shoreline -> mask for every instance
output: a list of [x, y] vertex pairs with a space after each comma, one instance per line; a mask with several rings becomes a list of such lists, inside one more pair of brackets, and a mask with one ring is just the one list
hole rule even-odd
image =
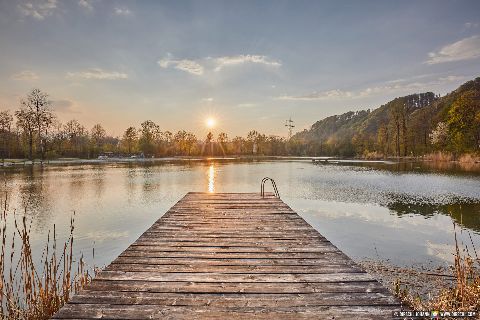
[[418, 265], [400, 266], [394, 264], [388, 261], [382, 260], [365, 259], [358, 262], [361, 267], [380, 282], [393, 293], [397, 291], [402, 291], [407, 290], [411, 296], [417, 296], [424, 300], [428, 300], [440, 294], [445, 289], [454, 285], [455, 281], [455, 277], [452, 273], [453, 265], [449, 264], [448, 267], [438, 266], [434, 266], [427, 263]]
[[468, 162], [462, 162], [458, 160], [438, 160], [421, 157], [407, 157], [379, 159], [351, 158], [345, 158], [325, 156], [258, 156], [232, 155], [230, 156], [220, 156], [210, 157], [194, 156], [190, 157], [186, 156], [179, 156], [155, 158], [142, 158], [112, 157], [103, 159], [93, 158], [95, 159], [75, 158], [62, 158], [43, 160], [37, 159], [33, 160], [23, 159], [6, 159], [0, 162], [0, 168], [31, 166], [62, 165], [106, 164], [125, 163], [157, 163], [155, 162], [198, 161], [256, 161], [282, 160], [289, 161], [314, 161], [323, 160], [319, 162], [329, 162], [329, 164], [345, 163], [376, 163], [391, 164], [414, 163], [418, 162], [425, 163], [458, 164], [466, 164], [474, 166], [478, 165], [480, 168], [480, 161]]

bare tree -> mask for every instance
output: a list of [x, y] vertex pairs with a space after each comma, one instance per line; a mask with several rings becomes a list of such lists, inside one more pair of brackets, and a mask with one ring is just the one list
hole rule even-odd
[[27, 109], [23, 107], [15, 112], [15, 115], [17, 119], [17, 127], [21, 128], [23, 135], [26, 140], [28, 147], [28, 158], [33, 161], [33, 149], [35, 133], [36, 126], [35, 125], [36, 118], [34, 113]]
[[51, 110], [51, 101], [48, 100], [48, 95], [39, 89], [33, 89], [27, 96], [26, 98], [21, 100], [20, 104], [21, 104], [20, 110], [15, 113], [22, 127], [28, 136], [29, 150], [29, 158], [32, 159], [33, 153], [34, 134], [36, 133], [37, 140], [41, 154], [42, 161], [45, 157], [48, 131], [54, 119], [53, 113]]
[[226, 133], [222, 132], [218, 134], [217, 141], [220, 147], [223, 154], [224, 156], [227, 152], [227, 148], [228, 136]]
[[9, 153], [10, 149], [9, 147], [9, 143], [11, 136], [11, 127], [13, 122], [13, 118], [9, 111], [5, 110], [0, 112], [0, 133], [2, 140], [2, 161], [4, 161], [5, 157], [10, 157]]
[[237, 154], [243, 154], [244, 152], [245, 143], [246, 143], [244, 138], [239, 136], [236, 136], [232, 141], [235, 151], [233, 151]]
[[196, 142], [197, 144], [197, 139], [195, 135], [194, 134], [189, 132], [186, 136], [186, 146], [188, 154], [190, 157], [193, 147], [194, 149]]
[[70, 120], [65, 124], [63, 129], [65, 137], [68, 141], [70, 145], [70, 149], [73, 149], [74, 153], [78, 156], [80, 154], [83, 144], [87, 139], [87, 133], [85, 127], [80, 124], [77, 120]]
[[93, 153], [96, 154], [100, 149], [104, 141], [106, 136], [106, 132], [104, 128], [103, 128], [101, 124], [96, 124], [92, 127], [91, 132], [91, 143], [93, 147]]

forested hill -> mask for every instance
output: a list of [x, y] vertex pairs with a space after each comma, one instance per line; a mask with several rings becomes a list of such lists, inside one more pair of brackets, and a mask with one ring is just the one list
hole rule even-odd
[[304, 146], [304, 154], [315, 155], [361, 156], [405, 156], [420, 155], [439, 150], [457, 154], [464, 153], [480, 152], [480, 77], [464, 84], [454, 91], [442, 97], [438, 96], [431, 92], [415, 94], [397, 98], [373, 110], [353, 111], [338, 115], [328, 117], [313, 124], [310, 130], [305, 130], [296, 134], [292, 138], [297, 146]]

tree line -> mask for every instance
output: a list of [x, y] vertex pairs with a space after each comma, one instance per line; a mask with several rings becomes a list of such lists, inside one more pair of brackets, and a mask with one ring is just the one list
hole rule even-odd
[[419, 156], [438, 151], [445, 151], [455, 155], [467, 153], [480, 153], [480, 77], [464, 84], [449, 94], [441, 97], [430, 92], [399, 97], [373, 110], [353, 111], [325, 118], [313, 124], [311, 129], [296, 133], [290, 140], [274, 135], [266, 135], [252, 129], [246, 137], [236, 136], [232, 138], [223, 131], [214, 136], [210, 131], [205, 137], [198, 137], [193, 133], [183, 130], [177, 132], [163, 131], [159, 125], [151, 120], [143, 121], [139, 128], [131, 126], [119, 137], [109, 136], [101, 124], [96, 124], [89, 130], [75, 119], [62, 124], [52, 110], [52, 104], [46, 93], [38, 89], [34, 89], [21, 99], [19, 108], [13, 112], [6, 110], [0, 112], [0, 158], [52, 159], [69, 157], [92, 158], [105, 154], [132, 157], [207, 156], [240, 155], [255, 155], [278, 156], [284, 155], [356, 157], [377, 158]]
[[272, 135], [268, 136], [253, 130], [248, 133], [247, 137], [234, 136], [231, 140], [226, 132], [222, 132], [215, 136], [210, 131], [205, 138], [198, 138], [195, 134], [182, 130], [176, 132], [162, 131], [160, 126], [151, 120], [142, 122], [139, 129], [132, 126], [126, 129], [121, 137], [115, 137], [107, 134], [103, 126], [99, 123], [88, 129], [76, 120], [71, 120], [65, 123], [61, 123], [52, 108], [52, 103], [46, 93], [38, 89], [34, 89], [21, 99], [19, 108], [13, 112], [6, 110], [0, 111], [0, 155], [1, 159], [23, 158], [43, 160], [68, 157], [83, 158], [95, 158], [101, 155], [156, 157], [181, 156], [193, 156], [246, 155], [255, 153], [261, 155], [283, 155], [287, 153], [287, 142], [284, 138]]
[[456, 155], [480, 153], [480, 77], [464, 84], [457, 89], [442, 97], [431, 92], [410, 95], [396, 98], [374, 110], [351, 111], [340, 115], [331, 116], [317, 122], [310, 129], [298, 133], [292, 137], [301, 150], [295, 150], [301, 154], [313, 155], [376, 158], [403, 157], [416, 157], [440, 151]]

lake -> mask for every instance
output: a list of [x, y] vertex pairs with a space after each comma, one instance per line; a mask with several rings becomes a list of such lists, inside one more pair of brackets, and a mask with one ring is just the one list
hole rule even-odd
[[[70, 220], [75, 211], [75, 250], [82, 253], [89, 265], [103, 266], [109, 263], [184, 195], [190, 191], [215, 192], [260, 192], [260, 180], [267, 175], [275, 179], [282, 199], [316, 229], [349, 256], [358, 261], [365, 259], [386, 260], [400, 266], [423, 265], [445, 265], [453, 262], [454, 236], [453, 222], [457, 223], [458, 238], [472, 250], [472, 241], [480, 252], [480, 170], [455, 166], [438, 167], [428, 163], [342, 162], [335, 164], [314, 164], [310, 160], [256, 161], [224, 160], [219, 159], [192, 161], [161, 161], [153, 163], [120, 163], [55, 165], [1, 169], [3, 182], [0, 189], [8, 198], [9, 213], [15, 211], [19, 217], [25, 212], [31, 224], [31, 240], [38, 259], [54, 224], [60, 241], [68, 236]], [[9, 214], [9, 224], [13, 225], [13, 215]]]

